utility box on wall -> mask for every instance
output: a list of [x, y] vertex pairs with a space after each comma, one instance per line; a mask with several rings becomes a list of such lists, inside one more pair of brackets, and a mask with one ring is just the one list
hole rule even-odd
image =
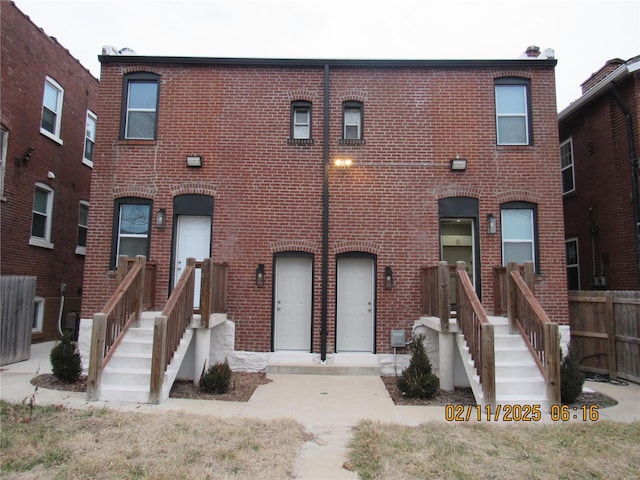
[[395, 348], [398, 347], [405, 347], [406, 345], [406, 334], [405, 330], [392, 330], [391, 333], [391, 346]]

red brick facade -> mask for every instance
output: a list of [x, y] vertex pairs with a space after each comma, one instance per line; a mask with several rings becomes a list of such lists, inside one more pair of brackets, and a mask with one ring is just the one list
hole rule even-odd
[[[37, 277], [36, 295], [44, 299], [43, 332], [34, 332], [32, 339], [36, 341], [56, 338], [61, 296], [61, 284], [66, 284], [64, 314], [80, 310], [84, 262], [84, 256], [76, 254], [80, 200], [89, 201], [91, 169], [82, 163], [87, 111], [97, 111], [98, 82], [68, 51], [34, 24], [11, 2], [0, 1], [2, 65], [2, 107], [1, 120], [3, 136], [7, 142], [3, 197], [1, 203], [2, 252], [1, 275], [28, 275]], [[35, 183], [45, 184], [54, 192], [50, 241], [53, 249], [30, 245]], [[60, 135], [62, 144], [40, 133], [43, 104], [43, 93], [47, 75], [64, 89]]]
[[[336, 351], [336, 265], [341, 255], [356, 252], [368, 254], [375, 261], [375, 352], [389, 353], [391, 329], [408, 330], [420, 315], [420, 267], [439, 262], [439, 201], [452, 197], [470, 197], [478, 201], [477, 224], [482, 301], [489, 310], [493, 304], [492, 268], [501, 264], [501, 235], [486, 235], [487, 214], [499, 217], [502, 202], [523, 201], [537, 204], [539, 263], [537, 293], [552, 319], [565, 323], [567, 307], [553, 61], [457, 62], [357, 62], [272, 61], [153, 58], [155, 57], [102, 57], [96, 166], [93, 178], [83, 317], [88, 318], [102, 307], [114, 289], [114, 274], [109, 268], [112, 252], [114, 201], [125, 196], [152, 200], [153, 224], [150, 234], [150, 258], [159, 264], [156, 309], [161, 308], [169, 292], [172, 249], [175, 240], [174, 197], [183, 194], [204, 194], [214, 197], [211, 258], [229, 263], [228, 318], [236, 323], [236, 349], [263, 352], [272, 349], [274, 257], [282, 252], [303, 252], [313, 256], [313, 308], [312, 351], [321, 351], [324, 161], [328, 158], [329, 217], [328, 221], [327, 352]], [[530, 81], [533, 142], [527, 146], [496, 146], [494, 79], [514, 76]], [[133, 71], [160, 75], [157, 138], [143, 141], [119, 139], [124, 76]], [[289, 143], [292, 101], [312, 102], [312, 143]], [[363, 142], [342, 142], [342, 102], [363, 102]], [[325, 67], [329, 77], [329, 129], [324, 131]], [[469, 161], [466, 172], [451, 172], [449, 161], [457, 155]], [[169, 224], [163, 230], [154, 226], [157, 210], [166, 209]], [[266, 265], [265, 287], [256, 287], [255, 274], [258, 264]], [[186, 168], [185, 156], [202, 155], [203, 168]], [[384, 289], [384, 270], [392, 267], [394, 288]], [[345, 169], [333, 165], [336, 158], [351, 158], [353, 164]], [[328, 156], [324, 151], [325, 132], [328, 136]]]
[[[559, 130], [561, 142], [572, 140], [575, 190], [564, 195], [565, 232], [567, 239], [577, 239], [580, 289], [604, 288], [612, 290], [640, 290], [640, 266], [637, 251], [637, 229], [634, 208], [639, 209], [639, 200], [632, 187], [634, 181], [630, 144], [634, 144], [636, 171], [640, 146], [640, 75], [636, 69], [640, 64], [640, 56], [625, 62], [618, 59], [610, 60], [583, 85], [589, 87], [580, 98], [560, 114]], [[630, 143], [629, 126], [633, 134]], [[629, 113], [630, 125], [624, 110]]]

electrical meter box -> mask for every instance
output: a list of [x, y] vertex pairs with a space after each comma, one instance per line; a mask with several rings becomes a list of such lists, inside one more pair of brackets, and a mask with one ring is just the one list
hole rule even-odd
[[406, 334], [405, 330], [392, 330], [391, 333], [391, 346], [394, 347], [405, 347], [406, 345], [406, 339], [405, 334]]

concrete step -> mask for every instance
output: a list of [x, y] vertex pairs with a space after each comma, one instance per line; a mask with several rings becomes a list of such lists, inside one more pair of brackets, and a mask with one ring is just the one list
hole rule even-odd
[[312, 375], [338, 375], [347, 376], [351, 375], [370, 376], [381, 376], [380, 366], [364, 365], [353, 365], [331, 364], [327, 363], [323, 364], [317, 363], [312, 364], [306, 363], [302, 364], [288, 363], [281, 363], [279, 364], [269, 364], [267, 367], [267, 373], [274, 374]]
[[125, 336], [126, 340], [133, 341], [153, 341], [154, 328], [153, 326], [149, 328], [147, 327], [133, 327], [128, 330]]
[[496, 396], [503, 395], [521, 395], [527, 397], [531, 395], [546, 395], [546, 385], [542, 377], [536, 378], [538, 377], [526, 378], [527, 377], [515, 378], [504, 377], [500, 378], [496, 377]]
[[99, 393], [99, 398], [101, 401], [122, 402], [145, 403], [149, 403], [150, 395], [149, 386], [143, 387], [144, 386], [121, 385], [116, 384], [114, 385], [101, 385]]
[[113, 368], [107, 367], [102, 374], [101, 379], [101, 386], [106, 385], [145, 385], [149, 387], [151, 375], [149, 369], [123, 368]]
[[507, 348], [513, 348], [518, 347], [524, 345], [521, 335], [509, 335], [511, 334], [503, 335], [494, 335], [494, 344], [496, 349]]
[[131, 341], [125, 338], [120, 344], [117, 348], [117, 352], [121, 354], [145, 354], [151, 355], [153, 348], [153, 344], [151, 340], [143, 340]]
[[114, 354], [106, 367], [123, 368], [131, 367], [139, 369], [145, 369], [150, 371], [151, 367], [152, 358], [150, 353], [128, 353], [120, 352], [119, 348]]
[[538, 375], [539, 371], [537, 366], [532, 360], [527, 362], [495, 362], [496, 374], [496, 378], [509, 378], [513, 377], [520, 378], [527, 378]]
[[512, 363], [532, 361], [531, 354], [529, 350], [525, 347], [516, 347], [512, 348], [505, 348], [495, 349], [495, 359], [496, 363], [501, 362], [510, 362]]

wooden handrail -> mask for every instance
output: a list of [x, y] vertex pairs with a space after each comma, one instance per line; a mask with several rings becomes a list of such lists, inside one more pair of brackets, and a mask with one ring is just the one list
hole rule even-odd
[[483, 392], [483, 400], [484, 404], [496, 405], [495, 374], [495, 359], [494, 326], [490, 323], [468, 275], [465, 263], [460, 261], [456, 265], [456, 289], [458, 325], [466, 340], [474, 365], [479, 376]]
[[421, 283], [421, 313], [425, 315], [434, 316], [440, 318], [440, 329], [443, 333], [449, 331], [450, 305], [450, 300], [451, 296], [450, 291], [449, 273], [451, 270], [446, 261], [442, 261], [436, 266], [423, 266], [420, 273]]
[[[558, 324], [550, 320], [536, 298], [533, 292], [521, 274], [520, 269], [516, 263], [508, 263], [507, 268], [508, 273], [507, 280], [507, 310], [509, 321], [510, 333], [519, 332], [533, 356], [538, 367], [545, 380], [547, 387], [547, 397], [551, 405], [560, 404], [560, 360]], [[529, 262], [525, 267], [525, 272], [533, 272], [533, 264]], [[532, 284], [532, 273], [526, 274]]]
[[100, 380], [102, 372], [128, 329], [139, 322], [143, 306], [146, 260], [144, 256], [137, 256], [133, 267], [125, 274], [127, 267], [127, 257], [120, 256], [118, 267], [118, 287], [101, 312], [94, 314], [93, 321], [89, 368], [87, 380], [87, 396], [90, 401], [98, 400]]

